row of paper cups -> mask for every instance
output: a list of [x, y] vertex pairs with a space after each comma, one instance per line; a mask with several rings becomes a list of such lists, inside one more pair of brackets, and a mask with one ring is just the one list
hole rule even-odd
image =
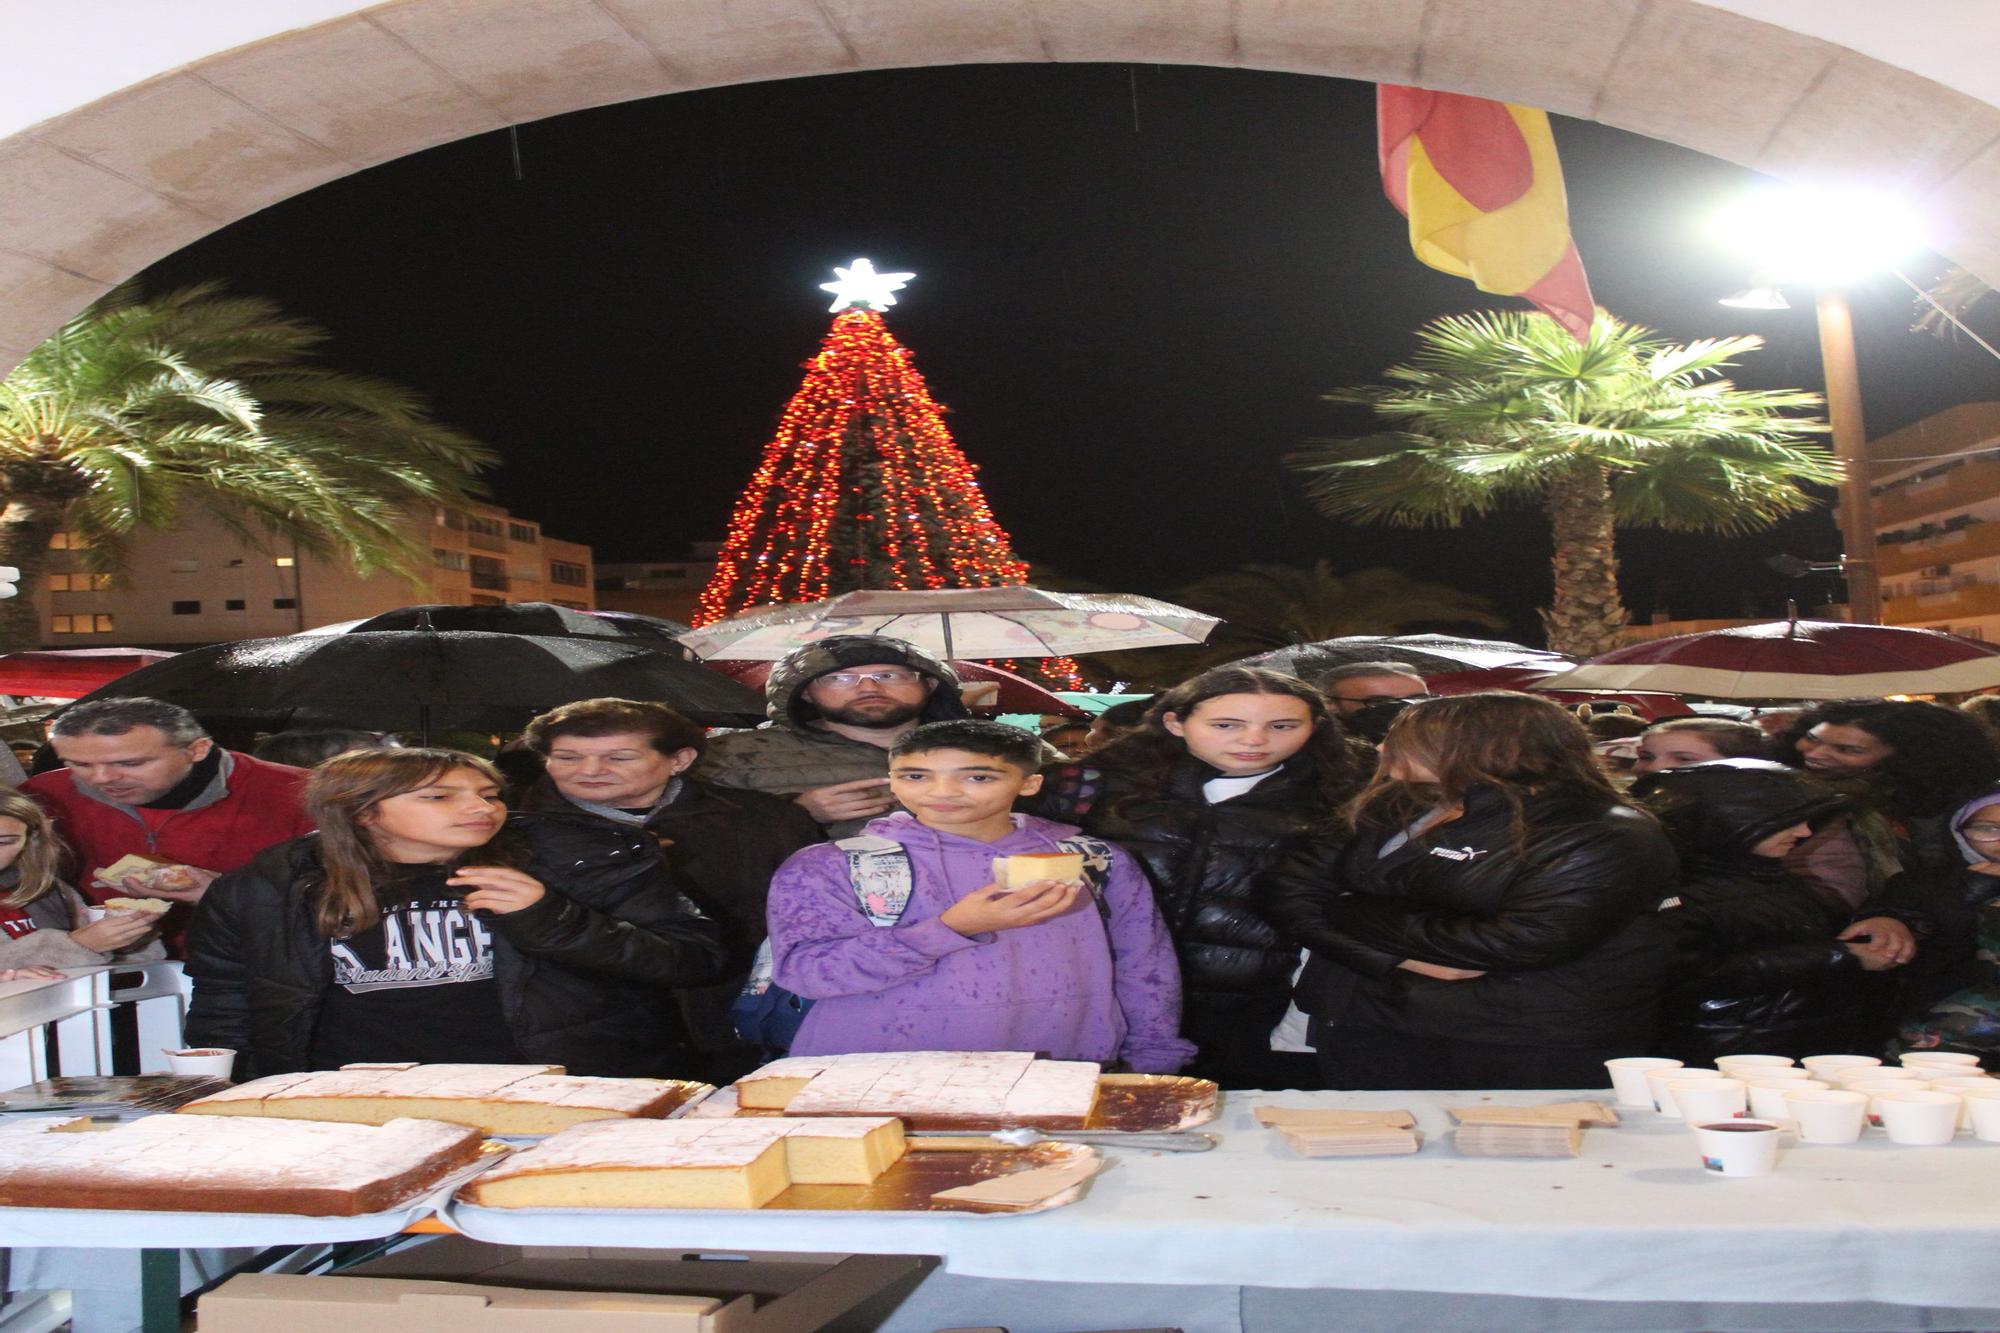
[[1806, 1057], [1800, 1069], [1781, 1056], [1730, 1056], [1719, 1058], [1716, 1069], [1688, 1069], [1678, 1062], [1654, 1057], [1633, 1057], [1607, 1062], [1620, 1105], [1646, 1106], [1694, 1125], [1747, 1116], [1797, 1122], [1799, 1139], [1809, 1143], [1852, 1143], [1868, 1123], [1885, 1129], [1892, 1141], [1910, 1145], [1947, 1144], [1958, 1129], [1970, 1128], [1979, 1138], [2000, 1141], [2000, 1081], [1981, 1074], [1975, 1057], [1936, 1052], [1914, 1052], [1903, 1057], [1902, 1067], [1885, 1067], [1875, 1057], [1840, 1055]]

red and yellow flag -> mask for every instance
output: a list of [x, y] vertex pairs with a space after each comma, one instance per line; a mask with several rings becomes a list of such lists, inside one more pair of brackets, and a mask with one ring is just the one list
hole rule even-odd
[[1524, 297], [1567, 328], [1580, 342], [1586, 339], [1595, 312], [1588, 281], [1570, 234], [1562, 173], [1546, 112], [1538, 109], [1404, 86], [1378, 85], [1378, 140], [1385, 193], [1407, 219], [1415, 257], [1433, 268], [1472, 280], [1481, 291]]

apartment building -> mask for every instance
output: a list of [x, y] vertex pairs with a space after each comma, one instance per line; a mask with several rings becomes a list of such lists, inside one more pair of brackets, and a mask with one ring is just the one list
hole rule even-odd
[[1871, 480], [1885, 623], [1940, 629], [1974, 639], [2000, 642], [2000, 401], [1955, 406], [1869, 444]]
[[83, 647], [115, 644], [178, 647], [283, 634], [365, 617], [414, 603], [474, 604], [546, 601], [579, 609], [596, 609], [592, 548], [550, 537], [535, 523], [492, 505], [477, 504], [411, 516], [429, 560], [416, 579], [381, 572], [364, 578], [346, 561], [327, 561], [281, 545], [266, 551], [247, 545], [211, 516], [196, 517], [172, 531], [140, 534], [131, 541], [123, 578], [90, 574], [67, 533], [56, 534], [44, 587], [28, 590], [42, 614], [45, 647]]
[[596, 566], [596, 593], [599, 609], [646, 614], [691, 624], [700, 595], [713, 575], [723, 542], [692, 542], [689, 560], [601, 563]]

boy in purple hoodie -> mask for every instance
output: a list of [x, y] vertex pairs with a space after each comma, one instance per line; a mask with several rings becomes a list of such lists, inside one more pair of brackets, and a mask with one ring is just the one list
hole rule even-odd
[[[1041, 743], [1029, 733], [997, 723], [963, 720], [920, 726], [892, 747], [890, 790], [906, 810], [868, 823], [864, 836], [802, 849], [781, 866], [770, 887], [768, 918], [776, 984], [815, 1001], [791, 1046], [791, 1055], [908, 1050], [1028, 1051], [1052, 1058], [1122, 1065], [1138, 1072], [1174, 1072], [1194, 1056], [1194, 1046], [1179, 1037], [1180, 981], [1174, 949], [1144, 876], [1122, 851], [1094, 842], [1080, 849], [1074, 827], [1011, 812], [1014, 799], [1038, 789]], [[1007, 891], [993, 883], [994, 857], [1082, 850], [1102, 867], [1086, 884], [1050, 880]]]

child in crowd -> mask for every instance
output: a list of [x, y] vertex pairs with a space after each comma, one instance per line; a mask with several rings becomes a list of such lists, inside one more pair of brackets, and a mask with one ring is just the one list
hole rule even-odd
[[1978, 1054], [1985, 1069], [2000, 1071], [2000, 790], [1973, 799], [1953, 819], [1954, 837], [1967, 865], [1962, 878], [1963, 900], [1976, 916], [1976, 955], [1958, 979], [1964, 984], [1902, 1027], [1900, 1042], [1906, 1049], [1940, 1049]]
[[1640, 735], [1632, 772], [1638, 775], [1730, 758], [1769, 758], [1769, 741], [1762, 729], [1750, 723], [1710, 717], [1681, 717], [1654, 723]]
[[[1171, 943], [1144, 878], [1126, 855], [1102, 844], [1071, 841], [1075, 828], [1011, 812], [1015, 798], [1038, 790], [1041, 743], [1035, 735], [997, 723], [963, 720], [921, 725], [891, 748], [890, 790], [905, 810], [870, 822], [863, 836], [807, 848], [790, 857], [771, 883], [768, 918], [776, 984], [814, 1001], [790, 1049], [794, 1055], [897, 1050], [998, 1050], [1121, 1065], [1139, 1072], [1173, 1072], [1193, 1057], [1193, 1046], [1179, 1038], [1180, 980]], [[1075, 849], [1095, 864], [1085, 883], [1045, 880], [1009, 889], [995, 884], [995, 858]]]
[[80, 895], [57, 876], [61, 848], [45, 810], [31, 798], [12, 790], [0, 789], [0, 895], [0, 968], [96, 966], [117, 960], [144, 961], [165, 957], [158, 935], [160, 916], [142, 911], [109, 911], [97, 922], [85, 922], [86, 904]]

